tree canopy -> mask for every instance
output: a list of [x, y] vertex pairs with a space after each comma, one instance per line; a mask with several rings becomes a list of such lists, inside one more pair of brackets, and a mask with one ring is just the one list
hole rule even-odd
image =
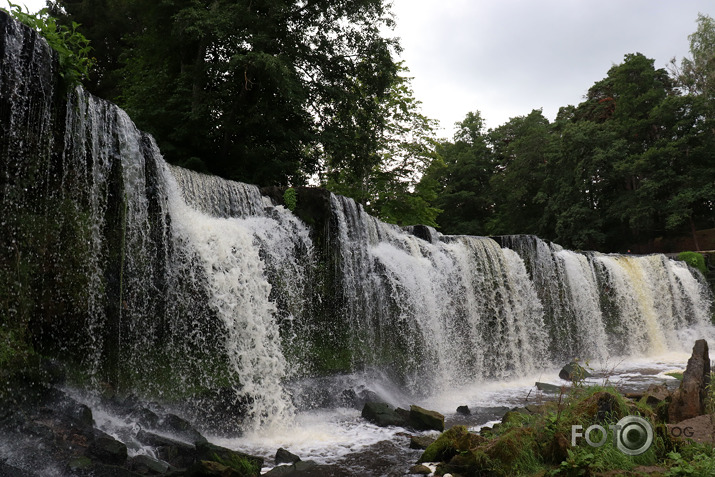
[[653, 60], [640, 53], [625, 55], [622, 63], [613, 66], [604, 78], [591, 86], [580, 105], [562, 107], [556, 119], [552, 124], [537, 109], [526, 116], [513, 118], [501, 126], [485, 132], [479, 111], [467, 113], [452, 141], [442, 141], [437, 148], [439, 155], [428, 169], [423, 180], [437, 183], [435, 204], [443, 211], [436, 219], [444, 233], [497, 235], [506, 234], [535, 234], [570, 247], [617, 251], [667, 235], [694, 234], [695, 230], [715, 227], [715, 120], [713, 79], [715, 75], [715, 24], [709, 16], [699, 15], [697, 32], [690, 36], [692, 58], [684, 58], [679, 67], [673, 59], [670, 70], [655, 68]]
[[424, 116], [412, 91], [407, 69], [395, 59], [400, 52], [399, 41], [384, 34], [394, 23], [386, 0], [164, 0], [153, 2], [134, 0], [55, 0], [48, 3], [60, 22], [81, 24], [80, 31], [92, 41], [97, 65], [89, 81], [90, 90], [123, 106], [141, 128], [153, 133], [167, 161], [232, 179], [264, 185], [304, 185], [310, 178], [336, 192], [353, 198], [375, 216], [402, 225], [421, 223], [439, 227], [445, 233], [490, 235], [531, 233], [573, 247], [615, 251], [665, 235], [676, 235], [714, 226], [715, 162], [715, 22], [707, 15], [698, 15], [696, 31], [689, 37], [691, 57], [671, 62], [669, 70], [655, 67], [653, 60], [640, 53], [630, 53], [591, 86], [580, 104], [562, 107], [553, 124], [538, 109], [486, 131], [479, 111], [468, 112], [451, 141], [435, 139], [437, 122]]

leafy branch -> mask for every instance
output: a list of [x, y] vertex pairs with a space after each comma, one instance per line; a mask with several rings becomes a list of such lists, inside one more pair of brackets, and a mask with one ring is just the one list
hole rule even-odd
[[43, 9], [33, 15], [25, 6], [25, 11], [18, 5], [9, 2], [9, 15], [38, 32], [58, 54], [60, 74], [68, 85], [77, 85], [87, 78], [96, 60], [89, 55], [92, 50], [89, 40], [76, 29], [81, 25], [73, 21], [71, 28], [58, 24], [55, 18], [49, 15], [48, 9]]

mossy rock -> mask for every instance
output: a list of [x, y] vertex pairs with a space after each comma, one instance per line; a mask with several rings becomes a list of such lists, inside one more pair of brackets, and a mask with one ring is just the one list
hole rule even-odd
[[431, 430], [444, 431], [444, 416], [438, 412], [425, 409], [415, 405], [411, 405], [409, 413], [409, 425], [419, 430]]
[[203, 461], [214, 461], [233, 470], [243, 477], [256, 476], [260, 475], [260, 471], [264, 462], [263, 458], [235, 451], [206, 442], [197, 442], [196, 445], [198, 460]]
[[535, 429], [527, 427], [522, 428], [512, 428], [497, 438], [490, 441], [485, 449], [486, 454], [492, 459], [498, 460], [508, 466], [514, 461], [521, 452], [527, 451], [531, 448], [536, 447], [536, 441], [537, 437]]
[[465, 426], [455, 426], [445, 432], [434, 442], [427, 447], [418, 461], [418, 463], [431, 462], [448, 462], [456, 455], [461, 452], [467, 452], [486, 442], [487, 438], [469, 432]]
[[607, 391], [598, 391], [592, 395], [578, 402], [574, 410], [574, 414], [578, 417], [583, 418], [587, 421], [594, 422], [617, 421], [629, 414], [628, 406], [622, 397], [618, 394]]

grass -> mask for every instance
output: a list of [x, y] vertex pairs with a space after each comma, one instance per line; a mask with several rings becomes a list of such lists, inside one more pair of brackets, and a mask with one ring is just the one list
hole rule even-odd
[[[644, 399], [636, 403], [625, 398], [613, 387], [581, 386], [559, 396], [557, 400], [543, 404], [538, 414], [507, 413], [502, 422], [483, 435], [468, 432], [464, 427], [456, 426], [442, 434], [439, 439], [425, 450], [420, 462], [441, 462], [436, 475], [452, 473], [464, 476], [477, 475], [516, 476], [564, 476], [597, 475], [601, 473], [631, 471], [641, 465], [662, 467], [667, 475], [715, 475], [715, 453], [712, 446], [672, 440], [668, 434], [661, 409], [649, 406]], [[634, 457], [619, 450], [614, 440], [614, 432], [608, 428], [627, 416], [641, 416], [651, 424], [654, 430], [652, 445], [643, 453]], [[585, 438], [577, 436], [572, 446], [572, 425], [582, 425], [581, 432], [593, 425], [599, 425], [607, 429], [605, 442], [598, 447], [589, 446]], [[709, 389], [708, 410], [715, 408], [715, 385]], [[589, 435], [595, 442], [601, 438], [597, 430]]]

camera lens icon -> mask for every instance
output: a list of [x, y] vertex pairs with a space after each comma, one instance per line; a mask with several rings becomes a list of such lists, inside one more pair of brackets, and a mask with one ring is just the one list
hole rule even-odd
[[643, 418], [638, 416], [628, 416], [619, 420], [615, 428], [615, 439], [617, 448], [626, 455], [636, 456], [644, 453], [649, 449], [653, 441], [653, 429], [649, 422]]

